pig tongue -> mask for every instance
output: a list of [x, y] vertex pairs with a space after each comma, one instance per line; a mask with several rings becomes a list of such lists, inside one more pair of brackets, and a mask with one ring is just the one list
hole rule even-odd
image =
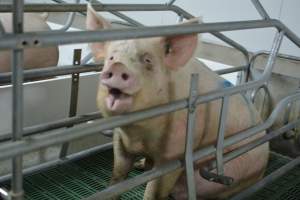
[[114, 95], [110, 95], [106, 98], [106, 102], [107, 108], [111, 111], [112, 111], [116, 113], [121, 113], [126, 111], [127, 110], [128, 110], [132, 103], [132, 97], [128, 96], [115, 97]]

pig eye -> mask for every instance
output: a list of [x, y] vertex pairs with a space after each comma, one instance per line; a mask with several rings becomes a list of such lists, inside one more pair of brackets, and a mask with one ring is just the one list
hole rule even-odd
[[109, 60], [113, 60], [114, 58], [112, 55], [109, 59]]
[[148, 58], [144, 58], [144, 62], [148, 64], [152, 64], [152, 61]]
[[141, 58], [141, 62], [142, 62], [146, 64], [153, 64], [152, 61], [152, 60], [151, 56], [147, 53], [146, 53], [142, 55]]

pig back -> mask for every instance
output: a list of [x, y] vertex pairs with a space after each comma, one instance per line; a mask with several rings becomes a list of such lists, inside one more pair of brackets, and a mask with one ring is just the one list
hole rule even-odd
[[[28, 48], [24, 50], [24, 69], [28, 69], [41, 68], [52, 66], [56, 66], [58, 62], [58, 47], [49, 47], [45, 48]], [[51, 30], [44, 19], [40, 14], [36, 13], [24, 13], [24, 32], [45, 31]], [[4, 51], [0, 51], [0, 73], [7, 72], [11, 71], [10, 62], [11, 64], [11, 53], [8, 49]], [[0, 19], [3, 24], [4, 28], [7, 33], [12, 33], [12, 13], [0, 13]]]

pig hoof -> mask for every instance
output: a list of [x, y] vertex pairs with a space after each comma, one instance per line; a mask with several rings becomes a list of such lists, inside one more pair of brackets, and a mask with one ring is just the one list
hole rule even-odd
[[142, 158], [138, 160], [134, 163], [134, 167], [135, 169], [144, 170], [146, 169], [146, 159], [144, 158]]

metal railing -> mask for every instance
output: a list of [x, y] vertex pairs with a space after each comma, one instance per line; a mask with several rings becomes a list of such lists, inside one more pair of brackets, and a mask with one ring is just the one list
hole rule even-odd
[[[14, 32], [10, 34], [3, 33], [0, 37], [0, 49], [13, 49], [13, 68], [12, 73], [0, 74], [0, 79], [7, 77], [3, 83], [13, 82], [13, 132], [11, 138], [5, 135], [4, 140], [12, 139], [12, 142], [5, 143], [0, 146], [0, 160], [13, 158], [13, 168], [11, 176], [5, 176], [12, 179], [12, 190], [9, 194], [12, 200], [23, 199], [22, 176], [22, 155], [35, 150], [57, 144], [62, 144], [83, 137], [149, 118], [188, 108], [188, 128], [185, 161], [174, 160], [133, 178], [111, 186], [100, 192], [86, 199], [106, 199], [122, 193], [180, 167], [187, 169], [189, 199], [195, 199], [195, 192], [193, 178], [192, 162], [215, 154], [217, 159], [213, 166], [217, 168], [218, 176], [222, 176], [224, 163], [287, 131], [299, 124], [300, 120], [291, 122], [259, 139], [224, 155], [223, 149], [265, 130], [273, 124], [277, 117], [290, 102], [300, 100], [300, 91], [282, 100], [276, 107], [268, 119], [262, 123], [224, 139], [222, 122], [226, 119], [227, 101], [231, 95], [245, 92], [262, 86], [270, 77], [283, 37], [287, 37], [300, 48], [300, 39], [291, 31], [279, 21], [268, 17], [260, 3], [256, 0], [252, 1], [264, 19], [260, 20], [184, 25], [184, 29], [180, 26], [139, 27], [128, 29], [119, 29], [100, 31], [86, 31], [62, 33], [51, 32], [35, 33], [22, 33], [22, 21], [23, 11], [28, 12], [86, 12], [86, 5], [80, 4], [69, 4], [65, 6], [61, 4], [30, 4], [23, 6], [23, 0], [14, 0], [14, 5], [4, 5], [0, 6], [0, 12], [10, 12], [12, 7], [14, 12]], [[54, 131], [49, 131], [57, 128], [70, 126], [84, 121], [89, 117], [96, 119], [100, 118], [99, 113], [85, 117], [75, 117], [23, 130], [23, 111], [22, 107], [23, 99], [23, 92], [22, 88], [23, 74], [22, 66], [23, 60], [23, 49], [26, 48], [64, 44], [79, 43], [136, 38], [207, 32], [215, 35], [243, 53], [246, 60], [246, 66], [241, 66], [239, 70], [249, 69], [249, 54], [246, 49], [217, 31], [253, 29], [271, 27], [278, 29], [262, 78], [258, 80], [245, 83], [237, 86], [210, 92], [199, 96], [195, 93], [196, 89], [197, 75], [192, 75], [190, 94], [188, 98], [180, 100], [156, 107], [127, 114], [98, 120], [90, 124], [82, 124], [66, 129]], [[201, 149], [195, 152], [191, 151], [194, 114], [193, 114], [195, 106], [217, 99], [222, 99], [223, 104], [217, 144], [217, 148], [213, 145]], [[108, 4], [95, 4], [95, 9], [99, 11], [117, 12], [122, 11], [172, 11], [185, 18], [192, 18], [190, 14], [173, 4], [174, 0], [166, 4], [135, 4], [131, 5], [121, 4], [114, 5]], [[101, 70], [99, 65], [92, 68], [86, 66], [66, 67], [57, 70], [53, 68], [25, 71], [24, 76], [29, 79], [35, 77], [46, 77], [59, 75]], [[288, 164], [288, 167], [283, 167], [281, 173], [276, 173], [266, 178], [267, 182], [299, 163], [299, 159]], [[47, 167], [65, 161], [59, 160], [34, 169], [36, 170]], [[32, 137], [26, 138], [21, 137], [27, 132]], [[230, 72], [236, 70], [231, 69], [221, 71], [220, 73]], [[42, 135], [33, 134], [42, 131]], [[78, 153], [78, 157], [86, 155]], [[110, 143], [105, 148], [112, 147]], [[32, 168], [25, 173], [35, 170]]]

